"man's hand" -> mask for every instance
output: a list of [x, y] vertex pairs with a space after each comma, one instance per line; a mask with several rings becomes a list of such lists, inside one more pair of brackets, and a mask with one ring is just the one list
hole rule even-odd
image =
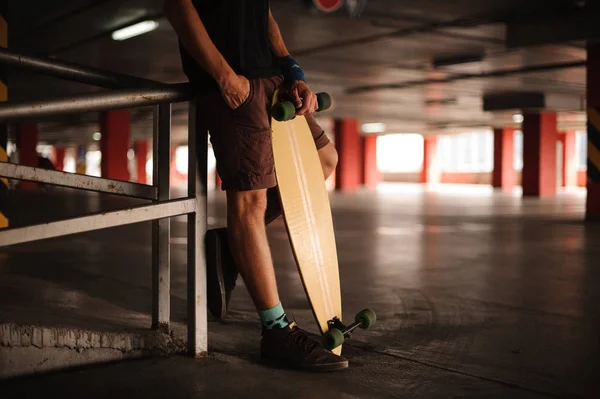
[[236, 108], [247, 98], [249, 91], [249, 82], [243, 77], [237, 75], [214, 44], [209, 35], [194, 5], [192, 0], [163, 0], [163, 9], [166, 16], [173, 27], [183, 45], [200, 66], [209, 73], [218, 84], [225, 100], [230, 107]]
[[316, 96], [310, 89], [308, 85], [304, 81], [298, 80], [293, 82], [286, 92], [292, 102], [297, 109], [296, 111], [296, 115], [303, 115], [310, 114], [316, 111], [318, 107], [318, 104]]
[[241, 75], [232, 75], [232, 77], [219, 84], [220, 91], [225, 101], [230, 108], [235, 110], [237, 108], [247, 99], [250, 93], [250, 83], [248, 79]]

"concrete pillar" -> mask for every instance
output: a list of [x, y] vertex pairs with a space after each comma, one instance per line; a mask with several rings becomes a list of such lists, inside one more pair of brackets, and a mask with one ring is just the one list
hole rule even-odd
[[103, 113], [101, 117], [101, 139], [100, 144], [102, 156], [101, 163], [101, 177], [126, 181], [130, 179], [127, 154], [129, 148], [130, 130], [130, 110], [115, 110]]
[[551, 196], [556, 194], [556, 154], [557, 132], [557, 115], [553, 112], [541, 111], [543, 112], [529, 113], [525, 114], [522, 128], [523, 134], [523, 168], [522, 175], [523, 195], [536, 197]]
[[512, 190], [516, 184], [516, 172], [514, 168], [514, 129], [510, 128], [499, 128], [494, 130], [494, 167], [492, 175], [492, 183], [493, 187], [505, 190]]
[[568, 131], [567, 132], [563, 132], [558, 135], [558, 140], [563, 144], [562, 149], [562, 158], [563, 162], [562, 177], [562, 185], [565, 187], [573, 187], [577, 186], [577, 174], [578, 170], [576, 156], [576, 131]]
[[421, 175], [421, 183], [440, 183], [441, 179], [441, 170], [438, 157], [438, 141], [436, 136], [424, 137], [424, 144], [423, 165]]
[[[38, 124], [28, 122], [17, 125], [16, 143], [19, 156], [19, 164], [34, 167], [39, 167], [39, 160], [37, 151], [38, 137]], [[38, 187], [37, 183], [25, 181], [21, 181], [18, 187], [25, 189], [35, 189]]]
[[60, 147], [54, 146], [53, 149], [53, 160], [52, 160], [57, 171], [63, 171], [64, 167], [65, 154], [66, 150], [64, 147]]
[[149, 143], [146, 139], [142, 141], [136, 141], [134, 144], [134, 152], [136, 157], [137, 177], [137, 182], [143, 184], [147, 184], [146, 162], [148, 161]]
[[363, 155], [362, 164], [362, 183], [367, 187], [373, 189], [377, 187], [377, 185], [381, 180], [381, 174], [378, 169], [377, 164], [377, 135], [364, 135], [362, 138], [362, 151]]
[[359, 132], [359, 122], [355, 119], [343, 119], [341, 120], [336, 120], [334, 125], [335, 141], [339, 157], [336, 169], [336, 183], [335, 188], [339, 191], [356, 191], [362, 180], [361, 176], [362, 166], [361, 140]]
[[586, 215], [586, 220], [600, 220], [600, 85], [600, 42], [590, 41], [587, 42], [587, 105], [588, 149], [587, 172], [587, 192]]

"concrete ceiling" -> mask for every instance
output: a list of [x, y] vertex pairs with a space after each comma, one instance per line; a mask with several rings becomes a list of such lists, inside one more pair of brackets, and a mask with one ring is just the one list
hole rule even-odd
[[[519, 18], [534, 18], [540, 14], [561, 13], [579, 3], [572, 0], [419, 0], [369, 0], [360, 18], [351, 19], [344, 8], [330, 14], [317, 13], [301, 0], [271, 0], [271, 6], [288, 47], [304, 68], [313, 90], [330, 92], [335, 98], [335, 107], [326, 117], [353, 117], [365, 122], [386, 122], [389, 132], [430, 134], [455, 132], [511, 124], [514, 111], [484, 112], [482, 99], [485, 94], [500, 92], [540, 92], [565, 98], [559, 118], [561, 128], [583, 128], [585, 124], [583, 110], [585, 94], [585, 42], [564, 42], [541, 46], [513, 49], [506, 47], [506, 22]], [[13, 1], [10, 5], [9, 45], [12, 50], [49, 56], [109, 70], [166, 82], [186, 81], [181, 70], [176, 36], [161, 11], [162, 0], [58, 0], [51, 2], [40, 2], [34, 9], [29, 2]], [[50, 98], [101, 89], [11, 70], [9, 76], [10, 100]], [[42, 125], [41, 140], [75, 142], [88, 141], [97, 129], [97, 115], [79, 115], [71, 118], [48, 122]], [[161, 24], [156, 31], [122, 42], [113, 41], [109, 35], [114, 29], [148, 18], [157, 19]], [[134, 111], [133, 137], [151, 136], [151, 108]], [[174, 141], [181, 141], [185, 138], [186, 104], [174, 106]]]

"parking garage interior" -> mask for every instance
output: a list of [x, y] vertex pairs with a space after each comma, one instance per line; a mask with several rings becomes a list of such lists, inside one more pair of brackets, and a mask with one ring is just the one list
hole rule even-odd
[[[331, 94], [334, 107], [315, 116], [338, 151], [338, 166], [326, 182], [331, 204], [338, 253], [344, 317], [350, 318], [365, 306], [377, 311], [377, 323], [344, 344], [349, 370], [325, 375], [269, 368], [259, 364], [260, 322], [243, 282], [238, 280], [227, 320], [217, 321], [191, 306], [193, 276], [190, 255], [202, 229], [227, 226], [226, 198], [209, 140], [205, 153], [195, 154], [192, 133], [194, 109], [181, 66], [177, 36], [163, 13], [163, 0], [63, 0], [41, 3], [0, 0], [0, 126], [0, 385], [1, 397], [16, 398], [53, 394], [71, 397], [260, 397], [279, 394], [295, 398], [481, 397], [592, 398], [600, 396], [600, 312], [598, 308], [600, 271], [600, 33], [597, 28], [600, 7], [591, 0], [413, 1], [400, 0], [334, 1], [270, 0], [270, 6], [290, 53], [300, 62], [312, 90]], [[298, 273], [284, 221], [280, 218], [267, 228], [280, 294], [289, 314], [317, 339], [319, 333]], [[168, 288], [155, 283], [156, 263], [167, 264]], [[156, 260], [157, 230], [166, 232], [161, 260]], [[159, 222], [142, 214], [153, 209], [164, 215]], [[341, 3], [332, 11], [322, 9], [329, 3]], [[200, 230], [189, 229], [197, 217]]]

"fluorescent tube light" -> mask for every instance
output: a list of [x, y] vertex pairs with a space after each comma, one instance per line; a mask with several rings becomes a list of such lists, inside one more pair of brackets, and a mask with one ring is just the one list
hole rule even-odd
[[362, 126], [362, 131], [365, 133], [380, 133], [385, 132], [387, 126], [383, 123], [364, 123]]
[[112, 39], [119, 41], [126, 40], [130, 38], [144, 34], [154, 30], [159, 26], [158, 22], [152, 20], [148, 20], [114, 31], [112, 34]]

